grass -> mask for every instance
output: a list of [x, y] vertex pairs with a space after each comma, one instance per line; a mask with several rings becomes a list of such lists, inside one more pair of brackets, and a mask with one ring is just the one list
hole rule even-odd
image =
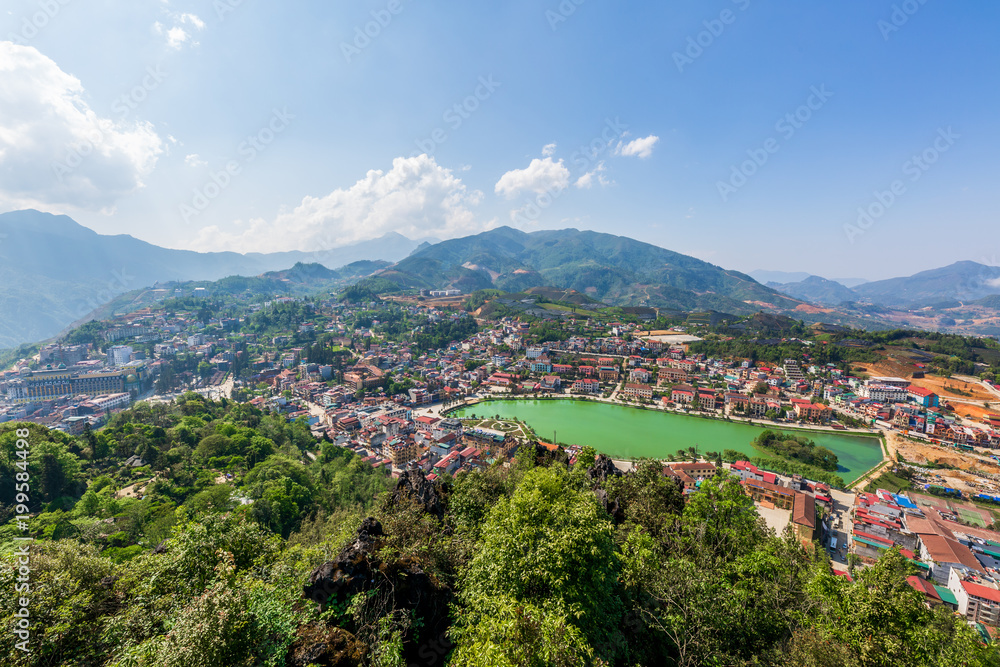
[[956, 512], [963, 522], [983, 528], [987, 526], [986, 521], [982, 519], [981, 515], [975, 512], [972, 512], [964, 508], [956, 507]]
[[463, 419], [466, 428], [483, 428], [502, 432], [506, 434], [528, 438], [535, 437], [529, 426], [510, 420], [499, 420], [492, 418], [476, 418], [474, 419]]
[[892, 493], [909, 490], [913, 488], [912, 483], [890, 472], [886, 472], [877, 479], [869, 483], [863, 491], [873, 493], [879, 489], [884, 489]]

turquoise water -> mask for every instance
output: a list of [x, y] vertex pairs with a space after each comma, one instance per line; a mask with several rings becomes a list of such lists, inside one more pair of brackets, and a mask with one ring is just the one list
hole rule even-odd
[[[588, 446], [615, 458], [668, 458], [678, 450], [694, 446], [701, 452], [734, 449], [749, 456], [767, 456], [767, 452], [757, 450], [750, 444], [764, 428], [737, 422], [729, 422], [590, 401], [556, 400], [511, 400], [496, 401], [460, 409], [450, 414], [461, 418], [472, 415], [520, 419], [532, 427], [541, 439], [548, 441], [555, 438], [562, 443]], [[882, 451], [878, 438], [818, 431], [799, 432], [794, 435], [803, 435], [834, 452], [839, 458], [839, 474], [848, 484], [882, 461]]]

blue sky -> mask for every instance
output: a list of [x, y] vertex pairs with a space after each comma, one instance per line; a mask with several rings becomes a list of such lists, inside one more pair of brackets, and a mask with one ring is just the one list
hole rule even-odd
[[996, 171], [1000, 5], [990, 2], [848, 0], [840, 3], [781, 3], [747, 0], [612, 3], [605, 0], [444, 4], [417, 0], [265, 3], [258, 0], [147, 1], [9, 0], [0, 14], [0, 132], [0, 209], [31, 207], [68, 214], [101, 233], [126, 233], [165, 246], [203, 250], [321, 249], [397, 231], [411, 237], [448, 238], [506, 224], [531, 230], [572, 227], [626, 235], [745, 272], [761, 268], [874, 279], [910, 273], [964, 259], [1000, 264]]

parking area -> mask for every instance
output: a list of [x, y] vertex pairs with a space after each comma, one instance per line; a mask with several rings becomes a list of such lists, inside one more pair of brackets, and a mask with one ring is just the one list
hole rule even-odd
[[768, 507], [759, 503], [757, 503], [757, 512], [763, 517], [768, 526], [774, 530], [776, 534], [780, 536], [790, 521], [791, 515], [791, 511], [774, 507]]

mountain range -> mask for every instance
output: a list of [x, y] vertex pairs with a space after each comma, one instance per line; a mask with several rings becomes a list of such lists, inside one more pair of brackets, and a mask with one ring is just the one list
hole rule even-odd
[[279, 288], [304, 293], [370, 280], [374, 291], [455, 288], [465, 293], [490, 287], [514, 293], [541, 286], [575, 291], [606, 303], [622, 306], [646, 306], [684, 311], [711, 311], [741, 315], [762, 311], [856, 326], [899, 326], [918, 309], [936, 311], [938, 319], [920, 320], [929, 328], [956, 324], [991, 332], [1000, 326], [1000, 268], [967, 261], [905, 277], [848, 285], [814, 275], [767, 272], [768, 276], [800, 278], [796, 281], [761, 283], [746, 274], [629, 238], [573, 229], [526, 232], [507, 227], [441, 242], [431, 239], [412, 240], [398, 234], [326, 251], [240, 254], [229, 252], [203, 253], [159, 247], [127, 235], [103, 236], [65, 217], [29, 210], [0, 214], [0, 348], [47, 339], [125, 293], [166, 282], [211, 281], [222, 279], [221, 289], [238, 289], [252, 278], [257, 289]]
[[868, 282], [850, 288], [839, 282], [812, 275], [802, 280], [787, 283], [769, 282], [768, 286], [795, 298], [815, 303], [836, 306], [846, 303], [867, 303], [885, 307], [918, 309], [927, 307], [956, 306], [971, 304], [988, 306], [995, 301], [983, 299], [1000, 293], [1000, 267], [986, 265], [970, 261], [960, 261], [945, 267], [920, 272], [911, 276]]
[[71, 218], [32, 210], [24, 210], [0, 214], [0, 339], [0, 348], [49, 338], [121, 293], [165, 281], [214, 280], [232, 275], [254, 276], [265, 272], [287, 269], [297, 263], [317, 263], [336, 268], [360, 260], [398, 261], [434, 239], [412, 240], [395, 233], [353, 245], [315, 252], [249, 253], [218, 252], [204, 253], [159, 247], [127, 235], [101, 235], [75, 222]]
[[477, 235], [444, 241], [414, 253], [378, 275], [405, 288], [433, 288], [452, 287], [467, 292], [485, 288], [496, 288], [514, 292], [541, 285], [572, 289], [609, 303], [626, 306], [646, 305], [691, 310], [713, 309], [739, 314], [754, 312], [761, 309], [794, 310], [800, 303], [761, 284], [744, 274], [716, 266], [698, 259], [629, 238], [594, 232], [569, 229], [527, 233], [510, 227], [501, 227]]

